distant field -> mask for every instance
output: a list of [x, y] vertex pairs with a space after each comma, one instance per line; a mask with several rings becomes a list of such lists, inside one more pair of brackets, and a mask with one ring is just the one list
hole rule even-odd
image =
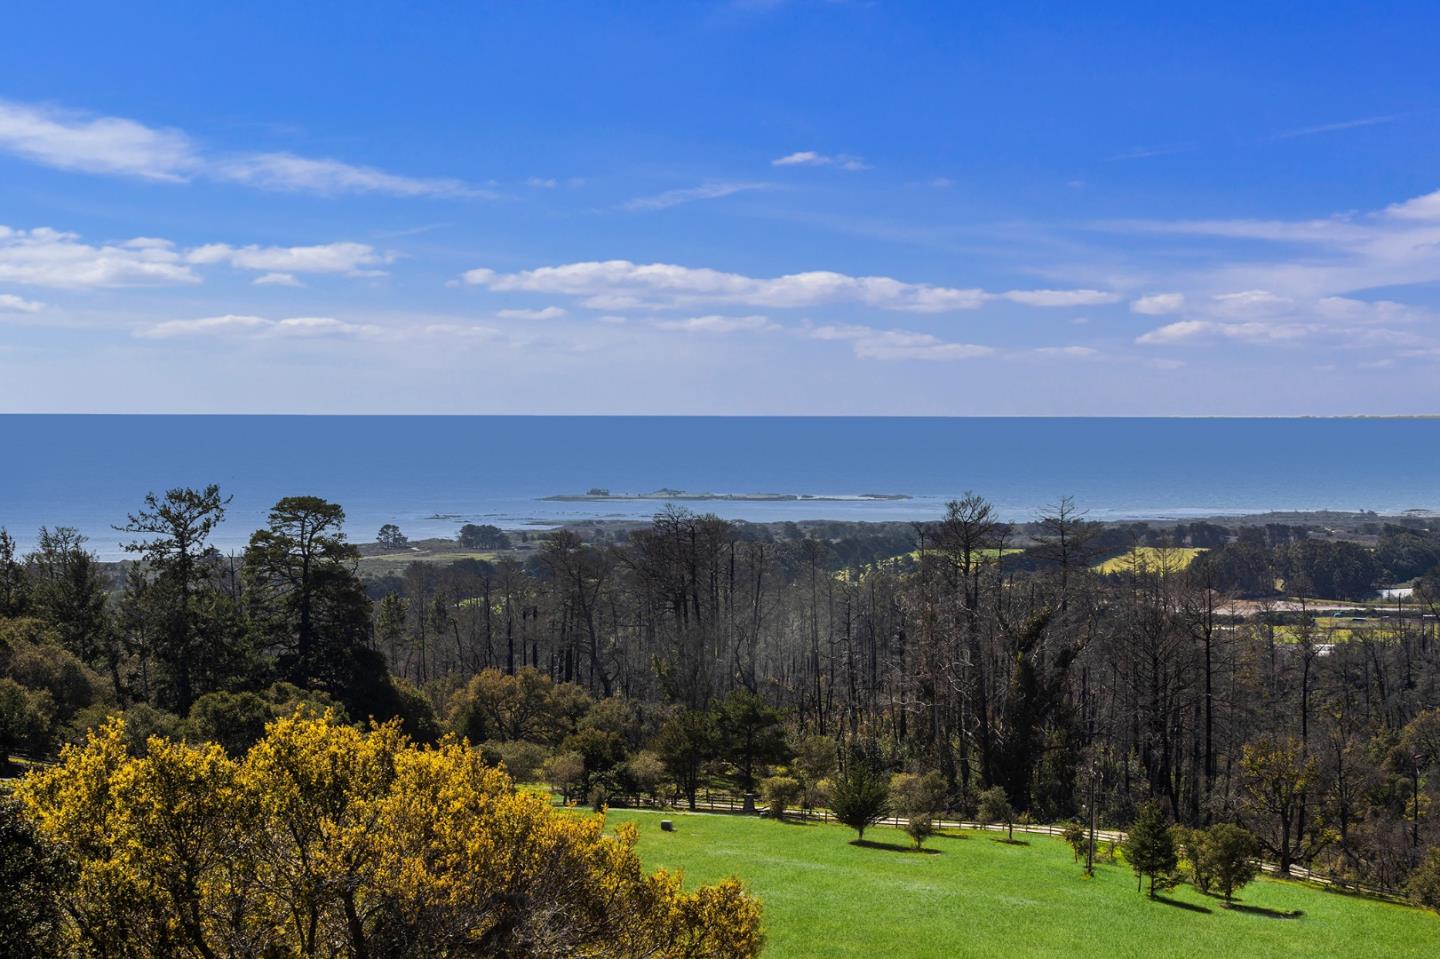
[[[656, 813], [612, 811], [611, 823], [634, 821], [642, 832], [638, 851], [648, 867], [683, 868], [689, 886], [737, 874], [763, 902], [767, 959], [954, 959], [960, 957], [1019, 959], [1138, 959], [1212, 957], [1323, 959], [1330, 957], [1432, 958], [1440, 953], [1440, 917], [1411, 908], [1327, 892], [1289, 882], [1261, 880], [1244, 890], [1237, 911], [1184, 885], [1155, 902], [1136, 892], [1134, 875], [1125, 866], [1100, 866], [1095, 880], [1086, 880], [1065, 843], [1048, 837], [1028, 836], [1026, 845], [1007, 845], [984, 833], [936, 837], [928, 854], [908, 852], [908, 839], [894, 827], [866, 831], [872, 847], [850, 845], [854, 832], [834, 825], [803, 825], [740, 817], [675, 814], [676, 833], [661, 833]], [[1280, 918], [1299, 909], [1299, 918]]]
[[1093, 567], [1094, 571], [1103, 574], [1115, 574], [1129, 572], [1139, 568], [1155, 571], [1178, 571], [1186, 569], [1204, 549], [1191, 547], [1158, 547], [1140, 546]]
[[[1357, 636], [1382, 630], [1394, 625], [1380, 620], [1358, 620], [1352, 617], [1315, 616], [1310, 632], [1312, 641], [1316, 643], [1331, 643], [1346, 642]], [[1280, 624], [1271, 626], [1276, 642], [1292, 643], [1300, 641], [1305, 631], [1302, 626], [1295, 624]]]

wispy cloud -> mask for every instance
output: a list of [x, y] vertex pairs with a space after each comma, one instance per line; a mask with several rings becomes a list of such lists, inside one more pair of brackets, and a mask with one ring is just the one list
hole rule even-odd
[[847, 154], [839, 154], [831, 155], [807, 150], [794, 152], [775, 159], [771, 161], [772, 166], [781, 167], [832, 167], [851, 172], [866, 171], [872, 167], [859, 156]]
[[1118, 302], [1123, 298], [1120, 294], [1092, 289], [1058, 290], [1051, 289], [1009, 291], [995, 296], [1013, 302], [1036, 307], [1067, 307], [1101, 305]]
[[1018, 290], [992, 294], [977, 288], [957, 288], [907, 282], [884, 276], [854, 276], [828, 271], [817, 271], [767, 278], [662, 263], [640, 264], [624, 260], [578, 262], [506, 274], [483, 268], [471, 270], [462, 275], [463, 282], [501, 292], [529, 292], [578, 297], [587, 307], [604, 310], [651, 309], [710, 303], [727, 303], [770, 308], [801, 308], [847, 303], [903, 312], [936, 313], [977, 309], [989, 302], [1004, 300], [1037, 307], [1060, 307], [1115, 302], [1119, 295], [1097, 290]]
[[326, 244], [286, 247], [263, 247], [256, 245], [236, 247], [221, 243], [204, 245], [189, 251], [185, 256], [187, 262], [195, 264], [224, 263], [239, 269], [266, 271], [272, 283], [284, 283], [284, 276], [299, 273], [329, 273], [353, 276], [369, 276], [384, 275], [381, 267], [395, 260], [395, 254], [378, 251], [368, 244], [352, 242], [337, 242]]
[[140, 326], [133, 331], [133, 336], [140, 339], [159, 340], [222, 338], [251, 340], [331, 339], [396, 341], [435, 338], [489, 340], [501, 337], [500, 331], [488, 326], [470, 324], [436, 323], [405, 327], [350, 322], [331, 317], [295, 317], [276, 320], [254, 315], [229, 314], [195, 319], [174, 320]]
[[568, 314], [564, 308], [556, 306], [548, 306], [543, 308], [533, 309], [514, 308], [498, 310], [496, 314], [498, 318], [510, 320], [537, 320], [541, 321], [561, 318]]
[[864, 325], [821, 325], [805, 329], [803, 334], [814, 340], [848, 342], [856, 358], [878, 360], [950, 361], [972, 359], [993, 355], [996, 351], [989, 346], [945, 341], [931, 334], [902, 330], [879, 329]]
[[1177, 293], [1160, 293], [1143, 296], [1132, 301], [1130, 305], [1131, 312], [1142, 315], [1165, 315], [1178, 313], [1183, 310], [1185, 303], [1185, 294]]
[[1216, 220], [1132, 221], [1100, 225], [1103, 230], [1224, 240], [1239, 239], [1273, 243], [1282, 248], [1269, 256], [1227, 257], [1222, 248], [1217, 265], [1191, 268], [1171, 278], [1183, 284], [1207, 287], [1206, 293], [1259, 290], [1301, 301], [1381, 288], [1440, 282], [1440, 190], [1373, 211], [1299, 220], [1234, 219]]
[[376, 193], [396, 196], [481, 197], [494, 195], [492, 191], [476, 188], [456, 179], [412, 177], [329, 158], [306, 157], [287, 152], [245, 152], [228, 154], [204, 148], [185, 132], [173, 128], [151, 127], [130, 118], [90, 115], [67, 109], [0, 101], [0, 151], [49, 167], [77, 172], [130, 177], [152, 181], [179, 183], [199, 179], [236, 183], [267, 190], [322, 194]]
[[1033, 352], [1042, 356], [1077, 359], [1086, 359], [1098, 357], [1100, 353], [1097, 349], [1078, 345], [1071, 345], [1067, 346], [1037, 347]]
[[1327, 123], [1287, 130], [1279, 132], [1273, 135], [1272, 139], [1279, 140], [1296, 138], [1392, 123], [1399, 118], [1395, 115], [1383, 115], [1344, 121]]
[[36, 301], [28, 300], [13, 294], [0, 294], [0, 313], [22, 313], [31, 314], [40, 312], [45, 308], [43, 303]]
[[281, 272], [270, 272], [257, 277], [252, 281], [252, 285], [261, 286], [271, 286], [300, 287], [304, 285], [299, 279], [292, 274]]
[[763, 315], [739, 316], [707, 315], [687, 319], [659, 321], [654, 325], [662, 330], [698, 333], [722, 334], [745, 331], [772, 331], [780, 328]]
[[1194, 144], [1184, 143], [1134, 147], [1120, 152], [1107, 157], [1108, 161], [1126, 161], [1167, 156], [1193, 152], [1196, 148]]
[[660, 210], [695, 201], [721, 198], [744, 192], [770, 189], [773, 185], [761, 182], [723, 182], [705, 184], [695, 187], [669, 190], [656, 195], [636, 198], [624, 203], [621, 208], [633, 212]]

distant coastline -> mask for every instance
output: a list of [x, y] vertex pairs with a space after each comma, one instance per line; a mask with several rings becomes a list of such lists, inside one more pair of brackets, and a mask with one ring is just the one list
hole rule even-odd
[[909, 494], [864, 493], [852, 495], [777, 493], [736, 493], [694, 492], [665, 488], [649, 492], [613, 492], [607, 489], [594, 488], [583, 494], [559, 494], [541, 497], [542, 501], [564, 502], [645, 501], [705, 502], [712, 501], [737, 502], [891, 502], [913, 499]]

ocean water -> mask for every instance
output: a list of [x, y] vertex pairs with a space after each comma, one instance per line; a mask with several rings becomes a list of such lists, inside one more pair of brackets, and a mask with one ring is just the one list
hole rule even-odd
[[1440, 510], [1440, 419], [1191, 419], [154, 416], [0, 415], [0, 523], [27, 545], [41, 524], [77, 526], [103, 557], [116, 558], [123, 535], [112, 531], [150, 490], [215, 482], [235, 498], [216, 543], [238, 549], [279, 496], [314, 493], [345, 505], [352, 539], [368, 542], [382, 523], [395, 521], [410, 538], [452, 534], [461, 522], [487, 522], [512, 529], [581, 519], [649, 517], [661, 502], [552, 502], [542, 497], [604, 487], [614, 493], [674, 489], [692, 492], [805, 494], [842, 497], [868, 493], [910, 495], [898, 501], [710, 502], [681, 504], [727, 517], [763, 521], [808, 519], [911, 520], [939, 517], [947, 500], [972, 489], [991, 499], [1006, 519], [1027, 520], [1063, 495], [1073, 496], [1092, 518], [1167, 518], [1286, 509]]

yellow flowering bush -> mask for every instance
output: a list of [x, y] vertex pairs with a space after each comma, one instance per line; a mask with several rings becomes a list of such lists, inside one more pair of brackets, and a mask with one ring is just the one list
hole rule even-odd
[[433, 748], [416, 747], [392, 723], [362, 731], [304, 709], [270, 724], [264, 738], [241, 759], [232, 759], [218, 746], [151, 740], [143, 758], [128, 753], [122, 723], [115, 720], [65, 752], [59, 765], [25, 779], [16, 793], [39, 830], [75, 862], [74, 879], [64, 895], [67, 945], [72, 956], [143, 957], [474, 957], [636, 959], [745, 959], [760, 953], [759, 906], [733, 879], [686, 893], [677, 874], [642, 870], [633, 826], [606, 836], [603, 818], [557, 813], [541, 795], [516, 791], [507, 775], [453, 738]]

